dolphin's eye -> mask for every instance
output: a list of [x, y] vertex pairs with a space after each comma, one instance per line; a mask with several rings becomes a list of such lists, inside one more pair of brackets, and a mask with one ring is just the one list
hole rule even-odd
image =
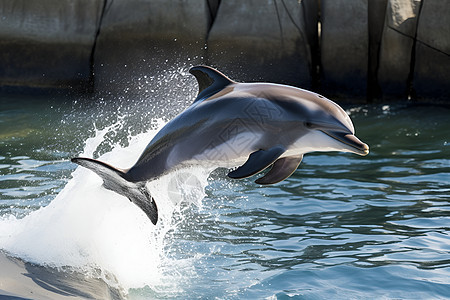
[[310, 122], [306, 121], [304, 124], [306, 128], [311, 129], [313, 126], [314, 125]]

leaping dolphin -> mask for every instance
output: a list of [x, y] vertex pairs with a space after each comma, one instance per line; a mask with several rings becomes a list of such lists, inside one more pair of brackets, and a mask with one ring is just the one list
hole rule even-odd
[[229, 177], [236, 179], [245, 178], [258, 173], [271, 166], [270, 170], [255, 182], [262, 185], [277, 183], [289, 177], [297, 168], [303, 158], [303, 154], [314, 151], [341, 151], [364, 155], [369, 154], [369, 147], [354, 135], [354, 127], [349, 117], [341, 107], [332, 101], [316, 93], [285, 85], [266, 83], [237, 83], [218, 71], [208, 66], [195, 66], [188, 71], [198, 79], [199, 93], [192, 105], [165, 125], [150, 142], [133, 167], [126, 170], [115, 168], [103, 162], [89, 158], [74, 157], [72, 161], [97, 173], [103, 180], [104, 187], [126, 197], [145, 212], [154, 225], [158, 221], [158, 212], [156, 203], [145, 186], [145, 182], [156, 179], [176, 169], [200, 164], [215, 167], [238, 168], [228, 173]]

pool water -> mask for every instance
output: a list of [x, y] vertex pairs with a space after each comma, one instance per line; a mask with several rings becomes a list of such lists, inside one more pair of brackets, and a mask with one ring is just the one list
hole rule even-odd
[[162, 212], [162, 221], [154, 227], [143, 213], [126, 199], [103, 189], [96, 175], [71, 163], [69, 159], [81, 154], [102, 159], [120, 167], [130, 167], [160, 127], [168, 120], [188, 106], [195, 96], [196, 86], [192, 80], [183, 81], [187, 74], [179, 71], [167, 81], [178, 81], [177, 85], [164, 87], [157, 77], [159, 88], [144, 95], [131, 95], [114, 100], [98, 95], [92, 98], [52, 96], [3, 96], [0, 100], [0, 248], [9, 254], [43, 267], [72, 268], [90, 276], [101, 276], [110, 285], [120, 288], [127, 299], [171, 298], [186, 299], [287, 299], [450, 298], [450, 109], [443, 107], [420, 106], [409, 103], [347, 106], [359, 138], [370, 145], [370, 154], [365, 157], [344, 153], [308, 153], [295, 174], [281, 183], [262, 187], [253, 182], [255, 178], [233, 180], [226, 177], [227, 170], [217, 169], [210, 174], [200, 168], [180, 171], [148, 185]]

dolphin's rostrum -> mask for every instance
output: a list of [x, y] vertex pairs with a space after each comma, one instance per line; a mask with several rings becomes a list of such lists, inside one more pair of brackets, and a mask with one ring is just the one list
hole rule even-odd
[[255, 182], [259, 184], [272, 184], [284, 180], [295, 171], [303, 158], [303, 154], [314, 151], [342, 151], [365, 155], [369, 154], [369, 147], [354, 135], [354, 127], [349, 117], [343, 109], [335, 103], [316, 93], [290, 86], [266, 83], [237, 83], [211, 67], [197, 66], [190, 69], [190, 73], [196, 77], [199, 87], [199, 93], [193, 104], [163, 127], [150, 142], [134, 166], [127, 170], [117, 169], [103, 162], [89, 158], [73, 158], [72, 161], [95, 172], [103, 179], [104, 187], [125, 196], [143, 210], [154, 224], [157, 224], [158, 216], [156, 203], [145, 186], [146, 182], [155, 179], [176, 169], [200, 164], [209, 167], [240, 167], [228, 173], [229, 177], [238, 179], [254, 175], [271, 166], [270, 170]]

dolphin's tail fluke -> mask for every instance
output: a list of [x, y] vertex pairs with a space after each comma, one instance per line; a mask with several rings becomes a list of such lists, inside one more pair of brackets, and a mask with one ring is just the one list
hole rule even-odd
[[127, 175], [125, 171], [113, 167], [103, 162], [94, 159], [77, 157], [72, 159], [71, 161], [89, 169], [93, 171], [103, 179], [103, 186], [106, 188], [126, 197], [144, 211], [150, 219], [152, 223], [156, 225], [158, 218], [158, 212], [156, 204], [145, 186], [145, 182], [133, 182], [127, 179]]

